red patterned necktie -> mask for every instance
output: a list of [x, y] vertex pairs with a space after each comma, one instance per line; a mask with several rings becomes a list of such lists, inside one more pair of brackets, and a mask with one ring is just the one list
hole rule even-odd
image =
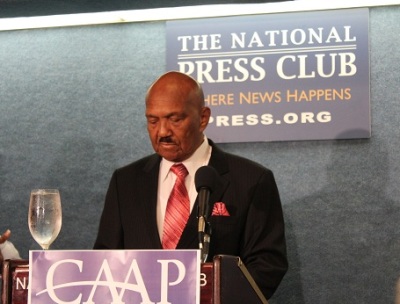
[[167, 203], [162, 240], [163, 249], [175, 249], [189, 217], [190, 211], [190, 203], [188, 193], [185, 184], [185, 179], [188, 174], [186, 167], [181, 163], [172, 165], [171, 170], [177, 177], [176, 181]]

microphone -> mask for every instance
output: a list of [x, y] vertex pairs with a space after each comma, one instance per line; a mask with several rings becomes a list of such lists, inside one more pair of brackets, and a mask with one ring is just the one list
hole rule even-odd
[[209, 166], [202, 166], [196, 171], [195, 178], [195, 183], [196, 189], [198, 193], [198, 206], [197, 211], [198, 225], [199, 247], [202, 252], [203, 261], [207, 260], [208, 251], [208, 247], [210, 240], [211, 229], [210, 225], [207, 220], [210, 214], [210, 207], [209, 198], [215, 187], [216, 182], [217, 178], [217, 173], [213, 167]]

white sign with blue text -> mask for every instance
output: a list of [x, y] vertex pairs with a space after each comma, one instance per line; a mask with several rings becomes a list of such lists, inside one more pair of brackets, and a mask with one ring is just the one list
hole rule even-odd
[[191, 303], [196, 304], [200, 303], [200, 254], [198, 250], [88, 250], [84, 251], [72, 250], [62, 251], [51, 250], [47, 251], [30, 251], [30, 283], [28, 303], [35, 304], [44, 304], [61, 303], [76, 304], [80, 303], [91, 304], [97, 304], [111, 303], [116, 304], [131, 303], [154, 304]]

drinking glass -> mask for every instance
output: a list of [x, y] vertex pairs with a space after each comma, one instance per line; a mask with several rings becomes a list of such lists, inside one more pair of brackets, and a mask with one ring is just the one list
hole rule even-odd
[[57, 189], [35, 189], [31, 191], [30, 198], [28, 220], [29, 229], [31, 234], [37, 243], [45, 250], [47, 250], [57, 237], [61, 229], [62, 223], [62, 212], [60, 194]]

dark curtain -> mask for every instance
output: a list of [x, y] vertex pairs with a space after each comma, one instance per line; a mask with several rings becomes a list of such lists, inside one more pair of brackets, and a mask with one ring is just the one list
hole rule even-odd
[[199, 5], [224, 4], [240, 4], [278, 2], [283, 2], [276, 0], [261, 1], [215, 0], [175, 0], [169, 1], [161, 0], [151, 1], [113, 0], [0, 0], [0, 18], [24, 17], [33, 16], [39, 16], [65, 14], [83, 13], [109, 11], [124, 10], [145, 9], [165, 7], [173, 7]]

